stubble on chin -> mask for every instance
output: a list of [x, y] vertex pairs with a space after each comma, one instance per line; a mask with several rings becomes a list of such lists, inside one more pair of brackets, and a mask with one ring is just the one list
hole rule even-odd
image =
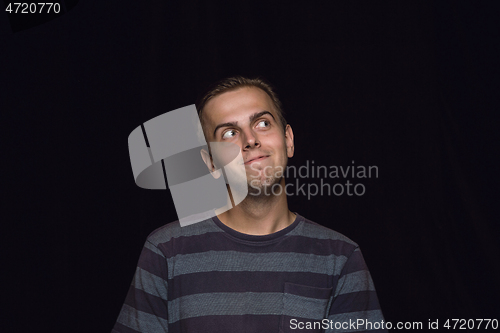
[[[288, 160], [285, 149], [285, 157], [284, 166], [278, 169], [275, 167], [271, 168], [271, 172], [269, 169], [261, 169], [257, 171], [259, 175], [251, 175], [247, 174], [248, 184], [248, 197], [253, 198], [257, 200], [260, 198], [264, 199], [268, 198], [276, 193], [281, 193], [280, 189], [274, 188], [280, 186], [281, 186], [281, 181], [284, 176], [283, 172], [286, 167]], [[254, 169], [253, 165], [250, 169]]]
[[[267, 177], [263, 180], [257, 179], [250, 179], [250, 182], [248, 184], [248, 197], [256, 199], [261, 198], [267, 198], [273, 195], [273, 188], [280, 185], [282, 177], [276, 177]], [[274, 193], [279, 193], [280, 191], [274, 188]]]

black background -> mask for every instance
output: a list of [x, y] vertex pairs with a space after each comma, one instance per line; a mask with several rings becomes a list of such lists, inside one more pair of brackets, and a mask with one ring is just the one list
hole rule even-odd
[[110, 332], [129, 287], [144, 240], [151, 231], [178, 218], [169, 191], [143, 190], [134, 184], [126, 140], [133, 129], [155, 116], [194, 103], [198, 94], [212, 81], [230, 75], [263, 76], [276, 86], [295, 136], [295, 155], [288, 163], [297, 167], [314, 160], [315, 165], [377, 165], [379, 178], [352, 180], [366, 185], [364, 196], [290, 196], [289, 209], [344, 234], [359, 244], [372, 274], [386, 321], [427, 321], [452, 318], [500, 318], [499, 289], [498, 164], [499, 15], [495, 2], [447, 1], [427, 3], [403, 1], [364, 2], [314, 1], [260, 3], [243, 1], [222, 4], [197, 1], [81, 1], [64, 15], [40, 25], [14, 32], [5, 13], [0, 14], [1, 108], [3, 133], [2, 152], [3, 259], [4, 286], [11, 297], [4, 298], [3, 313], [13, 312], [6, 321], [11, 332]]

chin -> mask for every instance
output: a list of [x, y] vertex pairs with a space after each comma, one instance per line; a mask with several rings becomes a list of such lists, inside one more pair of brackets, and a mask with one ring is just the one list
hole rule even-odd
[[277, 178], [273, 177], [273, 178], [260, 179], [259, 182], [248, 182], [248, 189], [249, 193], [252, 192], [261, 192], [270, 193], [272, 189], [273, 186], [279, 185], [281, 181], [281, 177]]

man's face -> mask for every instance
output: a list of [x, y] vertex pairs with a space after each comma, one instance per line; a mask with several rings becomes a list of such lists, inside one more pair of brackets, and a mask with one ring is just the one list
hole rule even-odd
[[204, 107], [205, 132], [209, 141], [234, 143], [240, 147], [244, 163], [250, 193], [258, 188], [269, 187], [280, 182], [282, 174], [286, 167], [288, 158], [292, 157], [294, 152], [293, 141], [293, 133], [291, 128], [288, 124], [284, 133], [273, 103], [269, 96], [263, 90], [253, 87], [244, 87], [237, 90], [224, 93], [211, 99]]

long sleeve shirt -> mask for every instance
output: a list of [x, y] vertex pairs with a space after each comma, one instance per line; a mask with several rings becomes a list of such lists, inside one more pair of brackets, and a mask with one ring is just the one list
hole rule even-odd
[[177, 220], [156, 230], [149, 235], [142, 251], [132, 283], [112, 333], [165, 332], [199, 333], [204, 332], [230, 333], [293, 332], [373, 332], [384, 321], [373, 282], [358, 245], [343, 235], [309, 220], [296, 213], [296, 219], [291, 225], [275, 233], [261, 236], [244, 234], [228, 227], [215, 217], [182, 228]]

